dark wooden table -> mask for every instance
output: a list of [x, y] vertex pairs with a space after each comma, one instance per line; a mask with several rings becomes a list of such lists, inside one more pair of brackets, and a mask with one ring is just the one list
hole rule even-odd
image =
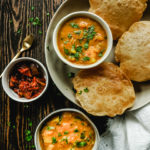
[[[0, 0], [0, 72], [4, 71], [3, 70], [10, 61], [21, 47], [24, 37], [32, 32], [36, 36], [32, 47], [29, 51], [26, 52], [21, 56], [32, 57], [42, 62], [46, 66], [45, 60], [44, 49], [44, 43], [47, 29], [50, 21], [54, 13], [63, 1], [64, 0]], [[0, 150], [25, 150], [34, 149], [34, 141], [33, 139], [35, 130], [39, 122], [47, 115], [51, 112], [58, 109], [65, 108], [75, 108], [80, 110], [86, 113], [86, 112], [68, 100], [59, 92], [57, 88], [53, 82], [50, 77], [49, 88], [43, 97], [32, 103], [24, 104], [26, 103], [19, 103], [14, 101], [6, 95], [1, 84], [0, 89]], [[95, 117], [87, 114], [93, 121], [99, 129], [100, 134], [105, 130], [107, 118], [101, 117]], [[32, 138], [31, 141], [28, 141], [27, 142], [25, 132], [27, 130], [31, 131]], [[42, 26], [37, 25], [33, 25], [32, 18], [38, 17]]]

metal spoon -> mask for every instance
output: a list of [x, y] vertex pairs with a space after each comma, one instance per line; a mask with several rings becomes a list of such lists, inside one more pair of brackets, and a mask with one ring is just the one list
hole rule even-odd
[[[34, 39], [33, 35], [30, 35], [26, 36], [26, 37], [23, 41], [22, 47], [20, 51], [18, 51], [18, 52], [15, 56], [11, 61], [11, 62], [18, 58], [22, 52], [26, 51], [27, 50], [32, 46], [33, 40]], [[3, 73], [2, 71], [2, 75], [1, 73], [0, 78], [2, 77]]]

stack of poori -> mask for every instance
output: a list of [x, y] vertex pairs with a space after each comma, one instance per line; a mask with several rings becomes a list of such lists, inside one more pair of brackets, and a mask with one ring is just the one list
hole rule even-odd
[[89, 11], [95, 13], [104, 19], [109, 25], [112, 31], [113, 36], [115, 40], [119, 38], [117, 45], [115, 49], [115, 60], [120, 63], [120, 67], [112, 63], [106, 62], [95, 68], [86, 70], [82, 70], [77, 73], [73, 80], [73, 85], [77, 92], [76, 94], [76, 98], [84, 109], [91, 114], [98, 116], [104, 116], [106, 115], [111, 117], [122, 114], [125, 110], [133, 106], [135, 98], [135, 93], [133, 85], [130, 80], [140, 82], [150, 80], [150, 21], [138, 21], [140, 20], [147, 5], [147, 0], [89, 0], [90, 4], [90, 7]]

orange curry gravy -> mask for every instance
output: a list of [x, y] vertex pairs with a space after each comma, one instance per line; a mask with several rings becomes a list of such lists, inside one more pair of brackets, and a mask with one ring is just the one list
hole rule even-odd
[[97, 22], [89, 18], [83, 17], [77, 17], [75, 18], [70, 20], [63, 25], [59, 31], [58, 36], [58, 46], [61, 53], [66, 59], [73, 63], [81, 65], [86, 65], [94, 63], [98, 60], [101, 59], [105, 52], [107, 48], [107, 38], [106, 33], [102, 26]]
[[92, 150], [93, 147], [95, 142], [95, 134], [93, 129], [89, 123], [82, 117], [79, 114], [70, 112], [64, 112], [64, 113], [60, 115], [55, 117], [44, 126], [40, 133], [40, 143], [42, 147], [42, 150]]

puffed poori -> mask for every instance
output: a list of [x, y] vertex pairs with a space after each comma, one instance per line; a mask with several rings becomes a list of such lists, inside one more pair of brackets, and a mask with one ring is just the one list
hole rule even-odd
[[142, 21], [135, 23], [130, 27], [129, 31], [125, 32], [119, 40], [119, 41], [116, 47], [115, 54], [115, 58], [117, 62], [120, 62], [120, 66], [123, 71], [127, 74], [130, 79], [135, 81], [140, 82], [150, 80], [150, 21]]
[[127, 108], [132, 107], [135, 99], [135, 94], [133, 86], [131, 82], [123, 71], [117, 66], [112, 63], [104, 62], [99, 66], [95, 68], [86, 70], [82, 70], [77, 73], [73, 80], [73, 84], [76, 91], [76, 98], [80, 103], [83, 108], [89, 113], [98, 116], [104, 116], [106, 115], [112, 117], [122, 114]]
[[124, 32], [128, 30], [128, 29], [133, 23], [138, 21], [140, 20], [147, 5], [147, 3], [146, 5], [147, 0], [89, 0], [90, 4], [90, 8], [89, 11], [94, 13], [98, 15], [104, 19], [109, 25], [112, 31], [112, 32], [114, 39], [115, 40], [119, 38]]

